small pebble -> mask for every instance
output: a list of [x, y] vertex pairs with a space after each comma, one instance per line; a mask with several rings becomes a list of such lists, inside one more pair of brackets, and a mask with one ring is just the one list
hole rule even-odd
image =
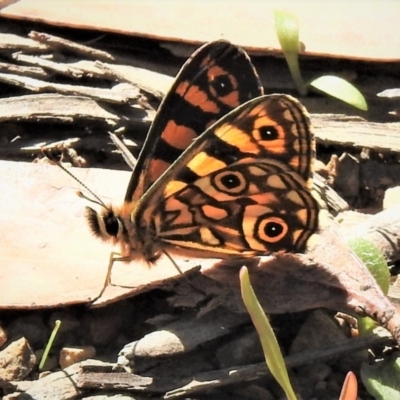
[[96, 351], [93, 346], [84, 346], [80, 347], [64, 347], [60, 352], [59, 362], [60, 366], [64, 369], [69, 366], [78, 362], [91, 358], [95, 357]]
[[2, 325], [0, 325], [0, 348], [7, 342], [8, 338], [6, 330], [4, 329]]
[[390, 188], [385, 191], [383, 202], [383, 209], [386, 210], [392, 207], [398, 207], [400, 204], [400, 186]]
[[0, 380], [8, 381], [15, 380], [23, 380], [30, 374], [36, 363], [36, 358], [26, 338], [23, 337], [12, 342], [0, 352]]

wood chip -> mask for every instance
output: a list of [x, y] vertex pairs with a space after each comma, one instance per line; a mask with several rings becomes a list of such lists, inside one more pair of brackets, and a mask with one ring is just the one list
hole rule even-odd
[[368, 148], [380, 151], [400, 152], [400, 123], [396, 122], [390, 123], [386, 123], [370, 122], [359, 117], [352, 117], [334, 114], [311, 114], [311, 118], [315, 131], [317, 142], [326, 145], [335, 145], [354, 147], [359, 149]]
[[32, 95], [15, 97], [0, 99], [0, 121], [25, 120], [35, 121], [44, 120], [49, 120], [70, 123], [79, 119], [96, 120], [101, 121], [111, 126], [122, 121], [121, 117], [108, 111], [103, 108], [95, 101], [86, 97], [76, 96], [66, 96], [58, 94], [40, 94], [38, 95]]
[[16, 85], [35, 92], [56, 92], [61, 95], [82, 96], [100, 101], [119, 104], [138, 102], [139, 98], [139, 89], [126, 83], [117, 85], [110, 89], [106, 89], [95, 87], [84, 86], [53, 83], [19, 75], [9, 74], [4, 74], [0, 73], [0, 81]]
[[28, 36], [34, 40], [47, 45], [47, 47], [59, 51], [67, 50], [68, 51], [84, 57], [93, 58], [97, 60], [108, 61], [114, 61], [115, 59], [113, 55], [105, 51], [99, 50], [92, 47], [87, 46], [68, 40], [52, 35], [42, 32], [31, 31]]
[[21, 51], [25, 50], [41, 52], [47, 51], [49, 48], [47, 45], [39, 43], [37, 41], [27, 38], [25, 38], [19, 35], [7, 33], [0, 33], [0, 49], [3, 50]]

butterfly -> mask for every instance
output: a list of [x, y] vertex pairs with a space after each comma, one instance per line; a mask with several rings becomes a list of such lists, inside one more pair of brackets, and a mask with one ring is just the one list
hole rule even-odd
[[311, 194], [313, 160], [315, 156], [315, 145], [308, 114], [299, 101], [290, 96], [282, 94], [264, 95], [257, 73], [248, 56], [242, 49], [226, 41], [220, 40], [205, 45], [196, 51], [180, 70], [170, 90], [162, 102], [146, 139], [126, 192], [124, 204], [120, 207], [105, 206], [100, 213], [88, 206], [86, 215], [92, 232], [101, 239], [120, 245], [122, 261], [143, 260], [153, 264], [163, 253], [216, 258], [259, 256], [282, 251], [300, 252], [304, 250], [309, 237], [318, 229], [318, 205]]

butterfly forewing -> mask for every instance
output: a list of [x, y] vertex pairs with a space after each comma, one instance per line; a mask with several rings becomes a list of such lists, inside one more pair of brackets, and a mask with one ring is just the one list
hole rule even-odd
[[278, 161], [294, 170], [309, 184], [312, 177], [313, 162], [315, 155], [315, 141], [307, 111], [298, 100], [288, 95], [278, 94], [260, 96], [251, 100], [227, 114], [197, 138], [166, 173], [162, 180], [149, 190], [145, 197], [151, 197], [163, 187], [165, 197], [172, 195], [174, 191], [192, 183], [199, 178], [226, 167], [240, 160], [247, 159], [268, 159]]
[[144, 227], [149, 219], [154, 222], [158, 238], [168, 245], [200, 251], [219, 256], [232, 255], [252, 255], [278, 251], [301, 251], [312, 233], [318, 228], [318, 207], [309, 190], [315, 143], [307, 113], [298, 101], [287, 95], [270, 95], [253, 99], [225, 116], [200, 136], [147, 192], [135, 215], [135, 224]]
[[172, 87], [161, 104], [147, 137], [128, 187], [125, 198], [126, 202], [139, 199], [146, 191], [173, 162], [178, 159], [184, 150], [210, 125], [241, 104], [262, 94], [262, 88], [256, 72], [248, 56], [244, 51], [228, 42], [222, 40], [206, 44], [197, 50], [181, 69]]

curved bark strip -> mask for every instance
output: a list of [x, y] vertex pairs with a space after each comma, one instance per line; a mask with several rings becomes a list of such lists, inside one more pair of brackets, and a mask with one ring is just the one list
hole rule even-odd
[[260, 302], [267, 313], [275, 313], [296, 312], [308, 309], [323, 307], [335, 310], [340, 310], [363, 316], [369, 316], [389, 330], [398, 343], [400, 343], [400, 315], [399, 310], [382, 291], [368, 270], [347, 245], [338, 232], [333, 222], [328, 222], [320, 231], [309, 251], [305, 254], [281, 254], [250, 261], [227, 261], [218, 264], [204, 273], [210, 277], [228, 285], [233, 290], [237, 303], [239, 294], [239, 285], [238, 272], [241, 266], [246, 265], [249, 270], [252, 284]]

